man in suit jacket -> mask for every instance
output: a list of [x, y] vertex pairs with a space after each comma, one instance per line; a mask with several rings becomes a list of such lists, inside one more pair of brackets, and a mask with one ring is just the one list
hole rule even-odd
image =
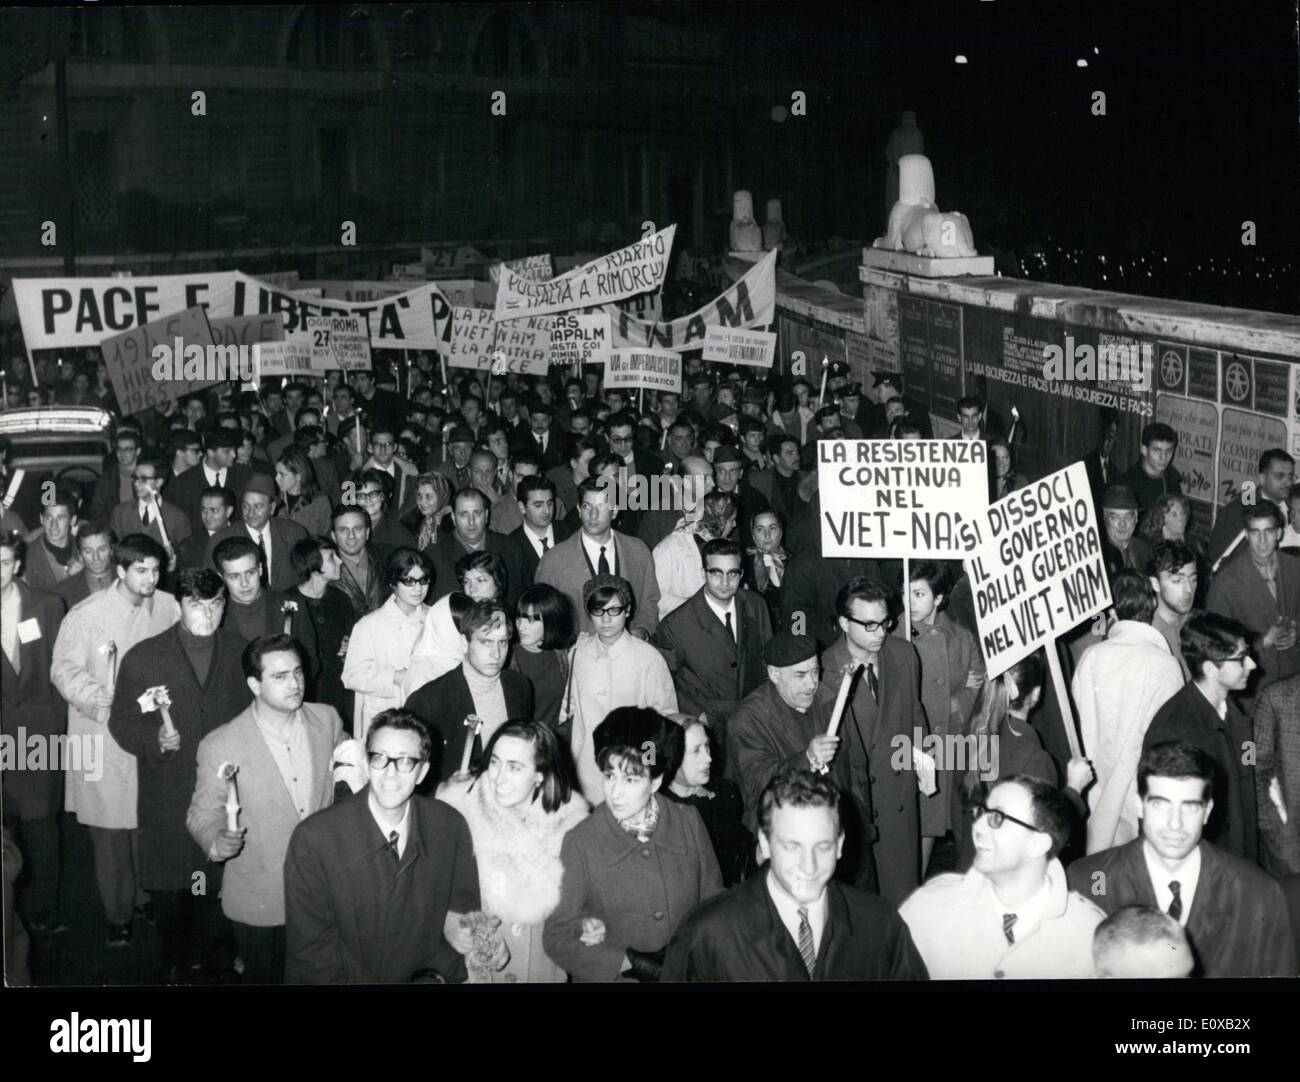
[[[513, 625], [504, 607], [496, 601], [477, 601], [461, 621], [466, 645], [466, 657], [460, 666], [423, 685], [408, 698], [405, 707], [428, 726], [436, 746], [432, 758], [436, 780], [445, 781], [461, 769], [467, 739], [473, 742], [468, 764], [471, 770], [479, 763], [484, 749], [494, 731], [507, 721], [532, 720], [534, 699], [531, 683], [520, 673], [504, 669]], [[471, 734], [462, 722], [473, 714], [483, 720], [483, 725]]]
[[211, 568], [208, 559], [208, 549], [211, 538], [232, 524], [235, 507], [235, 498], [231, 489], [212, 487], [204, 490], [200, 498], [200, 519], [202, 526], [178, 551], [178, 570], [189, 568]]
[[40, 527], [26, 535], [27, 548], [23, 571], [23, 580], [28, 585], [44, 591], [52, 591], [62, 581], [77, 574], [82, 568], [74, 542], [74, 531], [78, 523], [78, 499], [72, 491], [56, 487], [51, 502], [42, 506], [40, 514]]
[[1266, 500], [1278, 506], [1285, 516], [1287, 509], [1287, 497], [1295, 481], [1295, 464], [1292, 456], [1280, 447], [1265, 450], [1259, 458], [1257, 484], [1253, 492], [1244, 491], [1236, 499], [1226, 504], [1218, 510], [1213, 530], [1206, 547], [1206, 557], [1211, 562], [1213, 571], [1217, 571], [1222, 560], [1236, 550], [1245, 539], [1245, 510]]
[[880, 563], [864, 558], [822, 558], [819, 545], [813, 549], [799, 553], [786, 563], [783, 607], [788, 619], [788, 630], [812, 636], [818, 643], [820, 650], [829, 647], [839, 634], [835, 613], [835, 600], [841, 588], [853, 579], [863, 577], [880, 579], [883, 573]]
[[116, 580], [112, 562], [112, 551], [118, 537], [107, 526], [83, 520], [78, 526], [74, 534], [79, 559], [83, 566], [81, 572], [58, 583], [53, 592], [62, 598], [68, 610], [95, 592], [112, 586]]
[[1205, 832], [1207, 840], [1252, 863], [1258, 860], [1258, 839], [1255, 766], [1242, 763], [1247, 749], [1254, 741], [1250, 722], [1229, 693], [1244, 691], [1255, 666], [1247, 648], [1248, 631], [1242, 624], [1206, 611], [1190, 618], [1181, 631], [1182, 651], [1194, 678], [1156, 712], [1143, 738], [1143, 755], [1154, 745], [1173, 740], [1183, 741], [1201, 749], [1214, 763], [1213, 786], [1214, 807]]
[[[18, 581], [26, 553], [26, 543], [15, 534], [0, 536], [0, 693], [0, 729], [24, 757], [29, 737], [49, 739], [61, 735], [66, 727], [66, 705], [49, 679], [53, 650], [64, 611], [62, 599]], [[26, 902], [37, 932], [55, 932], [65, 928], [58, 916], [59, 833], [56, 819], [63, 806], [63, 772], [56, 769], [14, 769], [10, 765], [3, 772], [3, 807], [6, 824], [20, 820], [24, 856], [30, 870]]]
[[528, 404], [529, 418], [529, 428], [517, 430], [515, 445], [517, 449], [534, 452], [541, 458], [544, 472], [565, 463], [566, 457], [563, 435], [552, 430], [554, 406], [535, 398]]
[[1101, 504], [1105, 535], [1102, 540], [1102, 555], [1108, 574], [1112, 579], [1121, 569], [1128, 568], [1144, 573], [1151, 556], [1151, 545], [1146, 539], [1135, 534], [1139, 515], [1138, 501], [1132, 489], [1125, 485], [1111, 485], [1103, 493]]
[[[271, 635], [249, 645], [242, 656], [243, 670], [254, 701], [238, 715], [203, 738], [198, 749], [197, 783], [187, 812], [187, 828], [201, 850], [211, 859], [224, 862], [221, 907], [233, 923], [246, 983], [277, 984], [283, 980], [285, 955], [284, 863], [290, 837], [301, 820], [332, 803], [334, 792], [332, 753], [345, 737], [342, 721], [334, 707], [303, 702], [304, 664], [299, 648], [289, 636]], [[217, 770], [228, 763], [238, 768], [239, 830], [228, 829], [227, 784]]]
[[628, 413], [620, 411], [609, 416], [606, 421], [607, 438], [612, 453], [619, 456], [628, 473], [651, 477], [664, 472], [664, 460], [652, 452], [636, 447], [637, 421]]
[[740, 702], [765, 680], [761, 650], [773, 633], [765, 602], [757, 595], [740, 587], [743, 552], [734, 541], [718, 538], [705, 543], [702, 553], [706, 584], [660, 623], [654, 641], [664, 655], [677, 689], [679, 708], [685, 714], [706, 716], [717, 734], [720, 749], [726, 749], [726, 724]]
[[463, 981], [467, 975], [463, 959], [443, 933], [448, 913], [469, 913], [480, 909], [478, 876], [469, 829], [464, 819], [447, 804], [414, 793], [430, 770], [431, 737], [422, 722], [408, 711], [386, 710], [376, 716], [367, 733], [367, 788], [304, 820], [291, 837], [284, 869], [288, 951], [286, 984], [406, 983], [415, 980]]
[[[114, 739], [137, 760], [137, 814], [141, 884], [152, 894], [163, 951], [162, 978], [164, 984], [178, 983], [192, 964], [216, 962], [211, 953], [215, 943], [197, 943], [195, 933], [225, 923], [216, 906], [220, 868], [197, 849], [186, 828], [186, 817], [197, 779], [197, 753], [201, 739], [248, 707], [252, 697], [240, 666], [244, 640], [219, 626], [226, 596], [221, 578], [211, 569], [188, 569], [178, 575], [176, 593], [182, 621], [161, 634], [138, 642], [122, 660], [108, 728]], [[138, 701], [142, 693], [164, 683], [170, 698], [169, 714], [176, 733], [164, 736], [159, 709], [145, 711]], [[205, 895], [191, 896], [195, 869], [206, 875], [209, 889]], [[201, 916], [196, 910], [213, 909]]]
[[134, 493], [122, 481], [134, 472], [141, 450], [142, 439], [136, 428], [122, 428], [114, 437], [114, 459], [106, 464], [97, 483], [88, 516], [97, 521], [107, 521], [109, 515], [115, 506]]
[[[1272, 683], [1257, 699], [1254, 717], [1257, 781], [1256, 787], [1263, 867], [1279, 876], [1300, 874], [1300, 674]], [[1279, 806], [1285, 810], [1286, 822], [1282, 821]]]
[[611, 528], [616, 504], [612, 486], [588, 477], [578, 488], [581, 529], [546, 553], [537, 571], [536, 581], [554, 586], [571, 599], [577, 616], [579, 632], [589, 632], [593, 629], [582, 598], [583, 584], [597, 574], [614, 574], [627, 580], [632, 585], [636, 611], [627, 630], [648, 641], [658, 625], [660, 592], [650, 551], [638, 539], [620, 534]]
[[356, 390], [355, 403], [358, 410], [365, 414], [370, 423], [367, 427], [372, 431], [382, 426], [391, 432], [400, 431], [404, 410], [403, 400], [394, 392], [377, 387], [373, 372], [359, 371], [353, 373], [352, 381]]
[[1282, 892], [1276, 881], [1258, 868], [1203, 840], [1202, 833], [1212, 813], [1214, 763], [1201, 749], [1184, 741], [1163, 742], [1144, 751], [1137, 778], [1142, 804], [1142, 836], [1121, 846], [1097, 852], [1070, 865], [1069, 884], [1110, 914], [1127, 905], [1144, 905], [1164, 911], [1183, 925], [1198, 963], [1197, 975], [1212, 977], [1296, 976], [1295, 942]]
[[572, 531], [555, 520], [556, 500], [555, 483], [547, 476], [530, 476], [519, 480], [517, 505], [522, 518], [522, 524], [505, 537], [505, 547], [501, 554], [507, 570], [509, 593], [516, 597], [534, 584], [541, 560], [548, 551], [572, 535]]
[[209, 538], [207, 557], [208, 566], [212, 566], [212, 555], [218, 545], [228, 537], [247, 537], [267, 554], [265, 563], [269, 565], [267, 583], [274, 592], [287, 592], [296, 586], [297, 578], [291, 563], [290, 555], [293, 545], [307, 536], [306, 530], [298, 523], [289, 519], [271, 516], [276, 496], [274, 481], [264, 475], [254, 474], [246, 483], [241, 496], [242, 522], [234, 523]]
[[1261, 673], [1250, 699], [1276, 680], [1300, 673], [1300, 640], [1297, 636], [1296, 623], [1300, 618], [1300, 558], [1277, 550], [1286, 523], [1281, 513], [1272, 502], [1262, 502], [1244, 511], [1244, 525], [1248, 539], [1221, 566], [1211, 583], [1206, 604], [1208, 610], [1239, 621], [1256, 637]]
[[1099, 506], [1102, 494], [1109, 485], [1116, 483], [1121, 473], [1112, 457], [1118, 434], [1118, 414], [1110, 407], [1102, 407], [1099, 412], [1100, 426], [1097, 446], [1083, 457], [1095, 506]]
[[[202, 513], [202, 497], [205, 490], [212, 487], [225, 487], [233, 493], [242, 493], [253, 474], [252, 468], [236, 463], [236, 455], [240, 440], [239, 433], [231, 429], [222, 427], [211, 430], [204, 436], [204, 457], [198, 466], [185, 472], [168, 485], [166, 492], [167, 499], [188, 517], [192, 535], [205, 535], [207, 531]], [[238, 521], [237, 512], [231, 521]]]
[[470, 552], [482, 550], [495, 553], [505, 561], [506, 538], [488, 530], [489, 504], [487, 497], [477, 488], [464, 488], [453, 496], [451, 530], [443, 530], [437, 540], [422, 551], [432, 564], [435, 578], [428, 596], [428, 603], [432, 604], [458, 589], [459, 583], [455, 569], [460, 558]]
[[[846, 838], [838, 813], [839, 791], [832, 782], [800, 767], [780, 772], [767, 787], [761, 800], [759, 845], [768, 869], [724, 894], [701, 904], [679, 927], [665, 957], [662, 981], [766, 981], [926, 979], [927, 971], [896, 908], [882, 898], [832, 880]], [[807, 875], [804, 853], [826, 853], [812, 858], [814, 871]]]
[[888, 634], [892, 627], [888, 589], [876, 579], [853, 579], [838, 592], [835, 603], [841, 637], [822, 653], [822, 674], [819, 695], [830, 711], [847, 669], [857, 663], [865, 669], [856, 680], [838, 731], [843, 745], [836, 755], [848, 759], [851, 794], [859, 807], [866, 835], [874, 833], [873, 848], [879, 880], [879, 893], [894, 905], [900, 905], [920, 883], [920, 798], [917, 775], [909, 751], [901, 767], [897, 764], [899, 741], [908, 750], [929, 732], [920, 696], [919, 661], [911, 643]]
[[370, 456], [362, 466], [362, 470], [378, 470], [387, 475], [391, 483], [388, 503], [394, 517], [414, 504], [417, 484], [418, 470], [411, 464], [396, 456], [397, 446], [397, 430], [378, 425], [371, 432], [369, 448]]
[[[192, 531], [188, 517], [170, 501], [161, 498], [161, 489], [166, 477], [166, 464], [161, 458], [153, 455], [141, 456], [133, 476], [136, 498], [117, 504], [109, 518], [109, 526], [120, 538], [134, 534], [145, 534], [162, 545], [172, 559], [179, 560], [179, 549], [188, 541]], [[164, 567], [163, 571], [166, 575], [171, 568]]]

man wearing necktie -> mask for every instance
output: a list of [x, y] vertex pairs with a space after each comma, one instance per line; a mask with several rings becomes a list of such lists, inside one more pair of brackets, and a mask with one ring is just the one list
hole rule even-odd
[[1106, 890], [1089, 895], [1109, 914], [1134, 905], [1160, 909], [1183, 927], [1196, 959], [1196, 975], [1210, 977], [1296, 976], [1297, 968], [1296, 946], [1283, 893], [1277, 881], [1254, 865], [1203, 839], [1213, 808], [1214, 761], [1204, 750], [1184, 741], [1165, 741], [1146, 748], [1138, 768], [1138, 790], [1141, 800], [1141, 837], [1072, 863], [1068, 877], [1075, 890], [1089, 890], [1094, 883], [1105, 882]]
[[164, 574], [175, 569], [178, 550], [189, 540], [192, 531], [189, 520], [179, 508], [163, 498], [160, 493], [167, 476], [168, 465], [162, 458], [151, 454], [140, 458], [133, 475], [134, 500], [121, 502], [114, 508], [109, 520], [109, 526], [119, 538], [138, 533], [144, 533], [162, 545], [169, 561], [163, 568]]

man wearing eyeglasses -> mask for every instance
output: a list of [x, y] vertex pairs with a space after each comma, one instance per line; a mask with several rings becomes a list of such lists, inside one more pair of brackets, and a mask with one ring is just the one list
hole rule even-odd
[[361, 468], [381, 470], [392, 480], [393, 506], [400, 510], [414, 502], [416, 480], [418, 473], [414, 465], [397, 456], [398, 443], [396, 433], [388, 427], [377, 425], [372, 432], [369, 446], [370, 456]]
[[822, 654], [822, 680], [818, 694], [831, 710], [846, 671], [854, 665], [862, 666], [838, 729], [845, 745], [837, 755], [847, 758], [853, 796], [864, 828], [860, 842], [862, 854], [857, 863], [859, 876], [870, 876], [873, 863], [878, 877], [879, 894], [898, 906], [921, 881], [920, 799], [931, 799], [920, 796], [911, 750], [929, 731], [920, 696], [919, 660], [911, 643], [890, 634], [898, 622], [890, 610], [891, 590], [873, 578], [854, 578], [838, 592], [835, 607], [841, 636]]
[[179, 508], [162, 498], [161, 492], [168, 476], [168, 465], [160, 456], [147, 455], [140, 457], [132, 478], [136, 496], [115, 506], [110, 516], [108, 525], [118, 537], [144, 533], [162, 545], [168, 556], [168, 564], [163, 569], [164, 574], [176, 568], [178, 550], [191, 537], [192, 529], [188, 516]]
[[386, 553], [401, 547], [416, 548], [416, 540], [390, 509], [394, 483], [391, 477], [379, 469], [374, 467], [361, 470], [356, 476], [355, 498], [357, 505], [367, 511], [371, 520], [370, 542], [378, 550]]
[[664, 472], [664, 462], [658, 455], [635, 446], [637, 423], [630, 414], [621, 410], [612, 414], [607, 420], [607, 435], [611, 451], [622, 458], [630, 474], [639, 474], [650, 477]]
[[466, 980], [465, 961], [444, 936], [447, 913], [471, 913], [481, 908], [478, 879], [469, 830], [463, 818], [448, 805], [414, 792], [430, 771], [431, 735], [421, 720], [406, 710], [388, 709], [375, 716], [366, 737], [367, 786], [357, 794], [309, 817], [293, 831], [284, 866], [287, 949], [286, 984], [406, 983], [414, 980], [458, 982]]
[[995, 785], [983, 804], [977, 806], [973, 832], [975, 855], [973, 867], [965, 875], [947, 874], [930, 879], [907, 899], [900, 910], [932, 979], [1074, 979], [1094, 977], [1092, 946], [1095, 928], [1104, 918], [1103, 912], [1083, 895], [1071, 891], [1058, 855], [1070, 837], [1070, 811], [1060, 791], [1041, 779], [1016, 774]]
[[[284, 979], [285, 945], [284, 863], [291, 835], [301, 821], [334, 801], [333, 751], [346, 737], [340, 716], [331, 705], [304, 702], [306, 682], [303, 653], [296, 639], [277, 633], [254, 640], [244, 648], [241, 663], [253, 703], [202, 739], [198, 747], [197, 781], [185, 821], [190, 834], [210, 859], [224, 863], [221, 895], [223, 912], [232, 920], [245, 984], [278, 984]], [[218, 771], [229, 764], [237, 768], [238, 829], [229, 829], [228, 784]]]

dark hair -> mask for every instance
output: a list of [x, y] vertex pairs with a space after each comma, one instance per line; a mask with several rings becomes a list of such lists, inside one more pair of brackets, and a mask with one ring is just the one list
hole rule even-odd
[[541, 648], [545, 650], [566, 650], [576, 642], [576, 619], [573, 604], [569, 597], [554, 587], [544, 583], [537, 583], [522, 592], [515, 605], [516, 621], [525, 612], [531, 611], [541, 618], [544, 629]]
[[737, 557], [743, 561], [744, 552], [742, 548], [736, 541], [726, 538], [714, 538], [704, 544], [701, 550], [702, 566], [706, 568], [711, 557]]
[[1170, 442], [1177, 446], [1179, 442], [1177, 432], [1170, 426], [1162, 422], [1153, 422], [1143, 428], [1140, 441], [1142, 446], [1147, 448], [1153, 441]]
[[1162, 573], [1173, 573], [1178, 571], [1189, 563], [1195, 565], [1198, 561], [1195, 553], [1185, 542], [1164, 540], [1155, 546], [1146, 568], [1146, 575], [1157, 578]]
[[1104, 961], [1109, 955], [1130, 946], [1137, 947], [1158, 944], [1187, 945], [1186, 935], [1178, 921], [1162, 910], [1148, 906], [1134, 904], [1120, 907], [1095, 928], [1092, 949], [1094, 964], [1099, 976], [1105, 975]]
[[577, 503], [580, 508], [584, 497], [595, 494], [601, 494], [607, 498], [611, 506], [616, 502], [615, 494], [609, 490], [617, 483], [617, 478], [612, 482], [597, 474], [593, 471], [592, 475], [582, 481], [577, 487]]
[[557, 491], [555, 483], [548, 477], [540, 473], [522, 478], [516, 486], [515, 495], [519, 502], [526, 503], [531, 495], [536, 492], [543, 491], [549, 493], [553, 498], [557, 497]]
[[597, 576], [608, 580], [592, 588], [590, 584], [598, 580], [589, 580], [584, 586], [584, 607], [588, 615], [616, 600], [623, 606], [630, 623], [635, 611], [635, 596], [630, 583], [622, 576]]
[[306, 505], [313, 501], [319, 492], [318, 483], [314, 466], [305, 452], [296, 446], [286, 446], [277, 459], [277, 463], [297, 475], [301, 483], [301, 490], [297, 498], [300, 505]]
[[106, 524], [90, 520], [82, 520], [78, 525], [73, 535], [77, 546], [85, 539], [101, 535], [107, 536], [111, 545], [116, 544], [118, 539], [116, 533]]
[[[610, 431], [615, 427], [629, 427], [635, 432], [638, 423], [631, 413], [624, 410], [620, 410], [607, 417], [605, 422], [606, 430]], [[611, 388], [606, 390], [606, 394], [615, 393], [621, 395], [626, 402], [628, 396], [626, 392], [619, 388]]]
[[365, 484], [374, 484], [379, 486], [385, 509], [391, 505], [395, 484], [394, 478], [385, 471], [372, 467], [359, 470], [354, 475], [355, 482], [358, 490]]
[[263, 550], [247, 536], [232, 536], [224, 539], [216, 545], [213, 551], [212, 562], [215, 568], [224, 574], [222, 564], [236, 561], [250, 555], [256, 556], [259, 568], [264, 568], [265, 559]]
[[940, 562], [929, 560], [912, 560], [909, 566], [909, 582], [925, 581], [935, 596], [947, 596], [952, 587], [951, 579], [945, 567]]
[[1119, 619], [1149, 624], [1156, 610], [1157, 600], [1148, 577], [1134, 569], [1124, 568], [1112, 578], [1111, 587], [1113, 605]]
[[1264, 451], [1261, 455], [1258, 462], [1258, 473], [1265, 474], [1274, 461], [1281, 461], [1287, 464], [1294, 465], [1295, 459], [1282, 448], [1271, 448]]
[[160, 475], [159, 479], [165, 481], [170, 470], [170, 463], [163, 456], [152, 451], [148, 451], [139, 455], [134, 476], [138, 476], [141, 467], [151, 467]]
[[[69, 486], [62, 484], [55, 484], [51, 498], [44, 501], [41, 513], [52, 507], [59, 506], [64, 507], [69, 513], [70, 517], [76, 517], [79, 513], [81, 502], [81, 496]], [[166, 473], [165, 465], [160, 472]]]
[[750, 415], [744, 415], [740, 417], [738, 428], [739, 434], [742, 438], [751, 432], [757, 432], [766, 435], [766, 427], [763, 421]]
[[207, 601], [222, 596], [225, 592], [225, 585], [221, 576], [211, 569], [190, 567], [183, 569], [177, 574], [173, 593], [178, 602], [186, 598]]
[[1209, 662], [1218, 665], [1236, 652], [1239, 642], [1251, 643], [1254, 633], [1243, 624], [1231, 618], [1207, 611], [1194, 614], [1184, 623], [1180, 631], [1180, 646], [1186, 663], [1194, 681], [1202, 679], [1204, 663]]
[[290, 562], [299, 583], [306, 583], [313, 574], [322, 570], [323, 564], [322, 554], [325, 550], [337, 553], [337, 547], [333, 541], [326, 538], [316, 537], [308, 537], [296, 542], [290, 552]]
[[[535, 451], [525, 449], [514, 452], [510, 457], [511, 468], [515, 469], [520, 466], [533, 466], [540, 474], [545, 466], [542, 457]], [[503, 428], [505, 426], [497, 426]]]
[[235, 495], [229, 487], [213, 485], [206, 487], [201, 491], [199, 505], [201, 509], [203, 499], [215, 496], [220, 497], [227, 508], [233, 513], [236, 505]]
[[625, 706], [610, 711], [592, 734], [596, 763], [602, 772], [614, 766], [620, 766], [626, 773], [653, 779], [664, 776], [668, 765], [666, 742], [668, 726], [677, 724], [650, 708]]
[[259, 637], [252, 640], [245, 646], [241, 658], [242, 669], [246, 678], [261, 679], [263, 668], [263, 660], [266, 655], [273, 652], [291, 651], [297, 656], [300, 666], [306, 667], [304, 650], [297, 639], [290, 635], [279, 633]]
[[[210, 430], [203, 436], [203, 443], [205, 451], [220, 449], [236, 450], [240, 444], [239, 434], [230, 428], [219, 427]], [[222, 415], [217, 415], [219, 421]]]
[[788, 432], [774, 433], [767, 442], [767, 447], [768, 453], [774, 456], [779, 456], [781, 452], [781, 448], [787, 443], [793, 443], [797, 448], [800, 447], [800, 441], [798, 437]]
[[893, 591], [878, 579], [858, 575], [839, 589], [835, 599], [835, 609], [838, 616], [848, 619], [852, 614], [852, 606], [854, 602], [884, 602], [888, 611], [892, 611]]
[[963, 410], [971, 409], [982, 410], [982, 406], [978, 399], [972, 396], [964, 396], [956, 402], [956, 408], [958, 415]]
[[14, 574], [16, 578], [25, 567], [25, 560], [27, 549], [27, 543], [19, 531], [10, 530], [0, 534], [0, 546], [12, 549], [13, 558], [16, 568]]
[[1243, 528], [1250, 522], [1262, 520], [1267, 518], [1272, 526], [1276, 528], [1285, 528], [1286, 520], [1280, 508], [1270, 500], [1264, 498], [1252, 506], [1248, 505], [1243, 507], [1242, 514]]
[[194, 448], [202, 449], [204, 439], [197, 433], [188, 429], [171, 431], [168, 440], [168, 453], [173, 458], [177, 452]]
[[113, 561], [115, 566], [124, 569], [139, 561], [153, 559], [158, 562], [160, 570], [166, 567], [169, 559], [162, 545], [147, 534], [135, 533], [124, 537], [113, 546]]
[[1203, 781], [1203, 799], [1210, 799], [1213, 794], [1213, 784], [1216, 770], [1214, 760], [1202, 749], [1186, 741], [1174, 740], [1152, 744], [1142, 754], [1138, 764], [1137, 787], [1139, 796], [1146, 798], [1149, 778], [1156, 777], [1179, 779], [1188, 778]]
[[890, 434], [892, 439], [900, 439], [910, 435], [920, 437], [922, 433], [919, 425], [909, 417], [905, 415], [893, 421]]
[[496, 585], [498, 598], [506, 594], [508, 575], [503, 559], [496, 553], [484, 550], [476, 550], [464, 554], [456, 561], [455, 572], [458, 581], [463, 587], [465, 578], [470, 571], [479, 571], [488, 575]]
[[710, 531], [717, 531], [730, 517], [739, 515], [739, 501], [734, 493], [724, 492], [714, 489], [704, 495], [702, 501], [701, 524]]
[[429, 560], [418, 550], [408, 547], [399, 547], [391, 552], [385, 560], [384, 569], [385, 584], [390, 590], [395, 589], [399, 578], [406, 576], [410, 569], [417, 567], [424, 571], [429, 580], [429, 590], [433, 587], [434, 571]]
[[342, 517], [349, 514], [358, 514], [363, 517], [368, 530], [373, 529], [373, 523], [369, 513], [366, 509], [357, 504], [343, 503], [334, 509], [331, 518], [331, 530], [336, 529], [338, 520]]
[[366, 734], [365, 748], [367, 756], [371, 753], [372, 739], [377, 731], [387, 728], [397, 731], [413, 731], [419, 739], [419, 757], [422, 762], [429, 762], [432, 748], [432, 739], [428, 728], [421, 718], [408, 710], [397, 708], [390, 708], [380, 712], [372, 718]]
[[540, 796], [543, 810], [550, 815], [570, 801], [573, 790], [566, 759], [556, 735], [549, 727], [535, 721], [508, 721], [496, 730], [487, 744], [474, 775], [476, 779], [486, 773], [498, 741], [506, 737], [518, 738], [532, 746], [535, 769], [542, 774], [542, 780], [531, 798], [534, 803]]
[[514, 631], [513, 622], [504, 605], [499, 600], [476, 600], [456, 623], [466, 641], [472, 639], [475, 632], [493, 629], [503, 623], [508, 636], [513, 636]]
[[484, 511], [487, 512], [490, 508], [490, 503], [487, 496], [479, 489], [471, 486], [466, 486], [456, 491], [453, 497], [450, 505], [454, 514], [457, 507], [461, 500], [466, 498], [473, 497], [478, 499], [481, 503]]
[[782, 768], [769, 782], [760, 796], [757, 820], [760, 833], [770, 839], [771, 823], [776, 807], [827, 807], [835, 815], [837, 835], [843, 833], [843, 826], [839, 816], [840, 790], [830, 779], [802, 767], [793, 766]]
[[1027, 792], [1031, 801], [1031, 821], [1037, 829], [1049, 835], [1052, 842], [1046, 858], [1051, 860], [1060, 854], [1069, 842], [1071, 825], [1071, 814], [1068, 802], [1058, 787], [1040, 778], [1020, 774], [997, 780], [997, 784], [1017, 784]]
[[567, 460], [570, 464], [574, 460], [579, 459], [588, 450], [596, 450], [596, 444], [589, 436], [581, 434], [573, 434], [569, 436], [567, 454]]
[[820, 424], [823, 420], [838, 418], [840, 412], [838, 406], [828, 404], [818, 408], [815, 412], [814, 419], [816, 423]]
[[323, 440], [328, 441], [327, 433], [322, 427], [315, 425], [299, 425], [295, 430], [293, 436], [293, 446], [303, 452], [308, 453], [312, 445]]

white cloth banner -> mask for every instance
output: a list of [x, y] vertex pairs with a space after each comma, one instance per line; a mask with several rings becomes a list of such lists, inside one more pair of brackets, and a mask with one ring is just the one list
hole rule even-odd
[[532, 281], [547, 281], [553, 279], [554, 273], [550, 253], [506, 261], [502, 264], [492, 264], [489, 268], [490, 280], [494, 283], [499, 281], [502, 265], [522, 278]]
[[673, 224], [641, 240], [549, 281], [531, 281], [505, 267], [501, 270], [496, 303], [496, 318], [502, 321], [609, 304], [646, 292], [661, 288], [666, 274], [676, 228]]

